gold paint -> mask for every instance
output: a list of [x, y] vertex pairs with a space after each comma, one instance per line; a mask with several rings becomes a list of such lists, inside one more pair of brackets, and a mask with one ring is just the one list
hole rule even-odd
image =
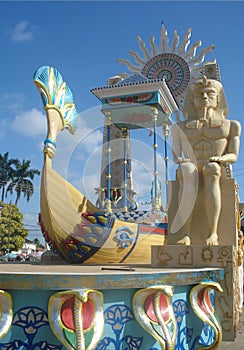
[[76, 350], [85, 350], [85, 340], [82, 322], [82, 307], [83, 303], [80, 299], [75, 296], [74, 309], [74, 321], [76, 337]]
[[[216, 318], [215, 313], [214, 305], [211, 305], [213, 310], [212, 312], [208, 306], [208, 301], [206, 295], [209, 289], [211, 289], [219, 292], [223, 292], [223, 290], [219, 283], [215, 282], [203, 282], [191, 289], [190, 296], [190, 303], [194, 312], [203, 322], [208, 324], [214, 331], [215, 335], [213, 344], [209, 346], [203, 348], [199, 347], [200, 350], [207, 349], [216, 349], [221, 342], [223, 337], [221, 326], [218, 319]], [[204, 309], [206, 309], [207, 313], [199, 306], [198, 301], [198, 293], [202, 291], [204, 288], [203, 299]]]
[[11, 294], [3, 290], [0, 290], [0, 303], [1, 307], [0, 314], [0, 339], [4, 337], [8, 332], [11, 326], [13, 317], [13, 300]]
[[95, 217], [96, 216], [87, 216], [87, 219], [93, 223], [96, 223], [97, 221]]

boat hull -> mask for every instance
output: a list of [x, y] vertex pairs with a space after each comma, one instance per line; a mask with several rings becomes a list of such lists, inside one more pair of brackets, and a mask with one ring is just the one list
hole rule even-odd
[[106, 214], [102, 212], [95, 206], [81, 193], [72, 185], [52, 169], [51, 162], [47, 158], [44, 164], [42, 175], [41, 192], [41, 206], [40, 223], [43, 234], [48, 244], [66, 261], [70, 263], [97, 264], [117, 263], [134, 264], [151, 264], [151, 245], [164, 245], [167, 241], [167, 224], [163, 223], [150, 225], [145, 223], [141, 219], [141, 223], [118, 220], [114, 214]]

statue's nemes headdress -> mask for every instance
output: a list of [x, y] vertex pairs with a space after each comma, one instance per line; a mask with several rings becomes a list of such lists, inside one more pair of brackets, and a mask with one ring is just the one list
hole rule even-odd
[[213, 87], [216, 91], [218, 95], [218, 104], [217, 109], [218, 113], [218, 117], [222, 118], [226, 118], [227, 115], [229, 111], [224, 92], [221, 82], [215, 79], [209, 79], [205, 76], [203, 76], [199, 78], [194, 80], [188, 87], [184, 105], [182, 112], [185, 119], [196, 119], [196, 112], [193, 106], [192, 101], [194, 93], [197, 89], [202, 89], [209, 86], [209, 87]]

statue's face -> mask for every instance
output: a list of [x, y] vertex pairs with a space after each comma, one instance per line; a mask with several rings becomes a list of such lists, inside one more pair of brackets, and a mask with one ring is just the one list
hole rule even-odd
[[207, 86], [201, 85], [198, 87], [193, 91], [192, 100], [193, 105], [195, 109], [200, 109], [205, 108], [209, 109], [210, 108], [214, 109], [217, 107], [218, 103], [218, 93], [216, 88], [208, 84]]

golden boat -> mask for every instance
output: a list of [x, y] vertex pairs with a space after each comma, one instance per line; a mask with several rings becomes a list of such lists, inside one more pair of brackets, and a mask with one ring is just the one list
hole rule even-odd
[[115, 213], [102, 211], [94, 205], [70, 183], [53, 169], [52, 162], [56, 149], [56, 137], [59, 131], [67, 127], [72, 134], [75, 130], [77, 114], [72, 94], [59, 72], [54, 68], [47, 66], [43, 66], [34, 73], [34, 82], [40, 92], [47, 118], [47, 137], [44, 143], [44, 163], [42, 171], [40, 209], [39, 222], [45, 239], [49, 246], [65, 260], [70, 263], [101, 264], [115, 263], [138, 264], [151, 264], [151, 245], [165, 245], [167, 237], [167, 222], [154, 223], [142, 218], [133, 222], [117, 219]]

